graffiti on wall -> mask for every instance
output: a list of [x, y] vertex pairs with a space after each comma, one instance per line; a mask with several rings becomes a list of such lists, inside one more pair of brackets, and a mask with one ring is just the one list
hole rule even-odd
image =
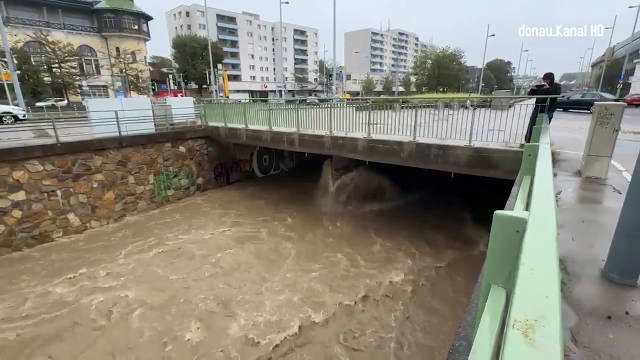
[[191, 173], [190, 169], [184, 167], [182, 170], [170, 169], [163, 171], [161, 174], [155, 175], [153, 180], [155, 200], [157, 201], [161, 201], [172, 195], [178, 191], [187, 190], [195, 185], [195, 180]]

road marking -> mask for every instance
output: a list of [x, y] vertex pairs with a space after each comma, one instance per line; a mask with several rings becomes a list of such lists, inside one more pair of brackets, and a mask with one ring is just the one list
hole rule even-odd
[[632, 178], [628, 171], [619, 163], [614, 160], [611, 160], [611, 164], [622, 173], [622, 175], [630, 184]]

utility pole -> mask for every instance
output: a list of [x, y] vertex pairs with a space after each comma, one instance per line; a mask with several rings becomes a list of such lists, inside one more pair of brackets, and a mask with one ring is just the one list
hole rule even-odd
[[210, 84], [212, 93], [214, 98], [218, 99], [218, 88], [214, 70], [211, 42], [210, 33], [209, 19], [208, 14], [207, 0], [204, 0], [207, 35], [208, 48], [210, 67]]
[[592, 70], [591, 72], [592, 66], [592, 60], [595, 46], [596, 40], [594, 39], [592, 46], [590, 49], [591, 51], [589, 59], [587, 77], [587, 87], [590, 88], [591, 82], [591, 76]]
[[[626, 53], [619, 81], [620, 81], [620, 85], [624, 84], [624, 77], [626, 70], [626, 68], [628, 61], [630, 50], [627, 50]], [[637, 8], [634, 24], [631, 35], [631, 41], [635, 32], [639, 14], [640, 16], [640, 2], [638, 5], [632, 6], [628, 6], [628, 8]], [[616, 93], [616, 97], [620, 97], [620, 94], [622, 86], [619, 86]]]
[[278, 45], [279, 49], [278, 53], [279, 53], [278, 65], [280, 69], [282, 83], [281, 86], [280, 98], [285, 98], [286, 84], [286, 79], [284, 71], [283, 52], [283, 42], [282, 29], [283, 25], [282, 18], [282, 5], [286, 5], [289, 4], [289, 1], [285, 1], [279, 0], [279, 13], [280, 17], [279, 28], [279, 36]]
[[336, 42], [336, 0], [333, 0], [333, 60], [332, 79], [333, 77], [332, 84], [333, 94], [335, 95], [337, 92], [337, 87], [336, 83], [337, 79], [337, 68], [336, 47], [337, 47]]
[[483, 81], [484, 69], [486, 57], [486, 53], [487, 49], [488, 39], [495, 36], [495, 34], [493, 34], [489, 35], [490, 24], [487, 25], [487, 30], [485, 40], [484, 50], [482, 64], [481, 70], [481, 74], [478, 87], [478, 94], [482, 93], [481, 92]]
[[637, 218], [637, 215], [640, 211], [640, 153], [634, 169], [634, 171], [621, 211], [608, 254], [602, 273], [604, 277], [616, 283], [629, 286], [638, 286], [638, 280], [640, 276], [640, 241], [640, 223]]
[[[528, 52], [529, 50], [523, 48], [524, 42], [522, 42], [521, 45], [521, 47], [519, 55], [519, 59], [517, 69], [516, 77], [518, 77], [520, 73], [520, 69], [521, 59], [523, 52]], [[517, 85], [515, 85], [514, 88], [514, 95], [516, 95], [517, 91]]]
[[613, 25], [610, 27], [604, 28], [606, 29], [610, 29], [611, 31], [610, 37], [607, 49], [605, 51], [605, 57], [602, 71], [598, 87], [598, 92], [600, 92], [602, 88], [603, 79], [605, 74], [608, 58], [607, 60], [607, 52], [609, 48], [611, 48], [612, 39], [615, 28], [617, 17], [617, 15], [615, 15]]
[[26, 109], [26, 107], [20, 85], [16, 68], [12, 55], [7, 36], [6, 28], [4, 24], [4, 20], [0, 17], [0, 34], [2, 38], [7, 64], [12, 77], [12, 81], [15, 93], [17, 98], [18, 104], [21, 108]]

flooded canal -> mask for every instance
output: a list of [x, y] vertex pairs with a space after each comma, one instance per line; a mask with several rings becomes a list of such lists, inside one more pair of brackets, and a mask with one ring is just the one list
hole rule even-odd
[[[322, 162], [316, 162], [284, 175], [247, 181], [207, 192], [114, 224], [0, 259], [0, 359], [444, 359], [450, 346], [483, 261], [491, 208], [503, 206], [509, 184], [489, 182], [472, 186], [447, 176], [417, 176], [397, 173], [389, 179], [368, 170], [346, 175], [343, 183], [327, 186], [321, 175]], [[499, 186], [504, 197], [491, 203], [470, 194], [489, 192], [488, 186]]]

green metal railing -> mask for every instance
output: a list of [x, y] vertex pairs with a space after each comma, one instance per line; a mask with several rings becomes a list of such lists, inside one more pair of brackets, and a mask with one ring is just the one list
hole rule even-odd
[[533, 133], [532, 142], [524, 147], [519, 186], [513, 210], [495, 212], [493, 220], [484, 272], [481, 284], [475, 335], [469, 359], [515, 359], [558, 360], [563, 358], [561, 310], [560, 275], [557, 245], [556, 211], [548, 117], [540, 115]]

